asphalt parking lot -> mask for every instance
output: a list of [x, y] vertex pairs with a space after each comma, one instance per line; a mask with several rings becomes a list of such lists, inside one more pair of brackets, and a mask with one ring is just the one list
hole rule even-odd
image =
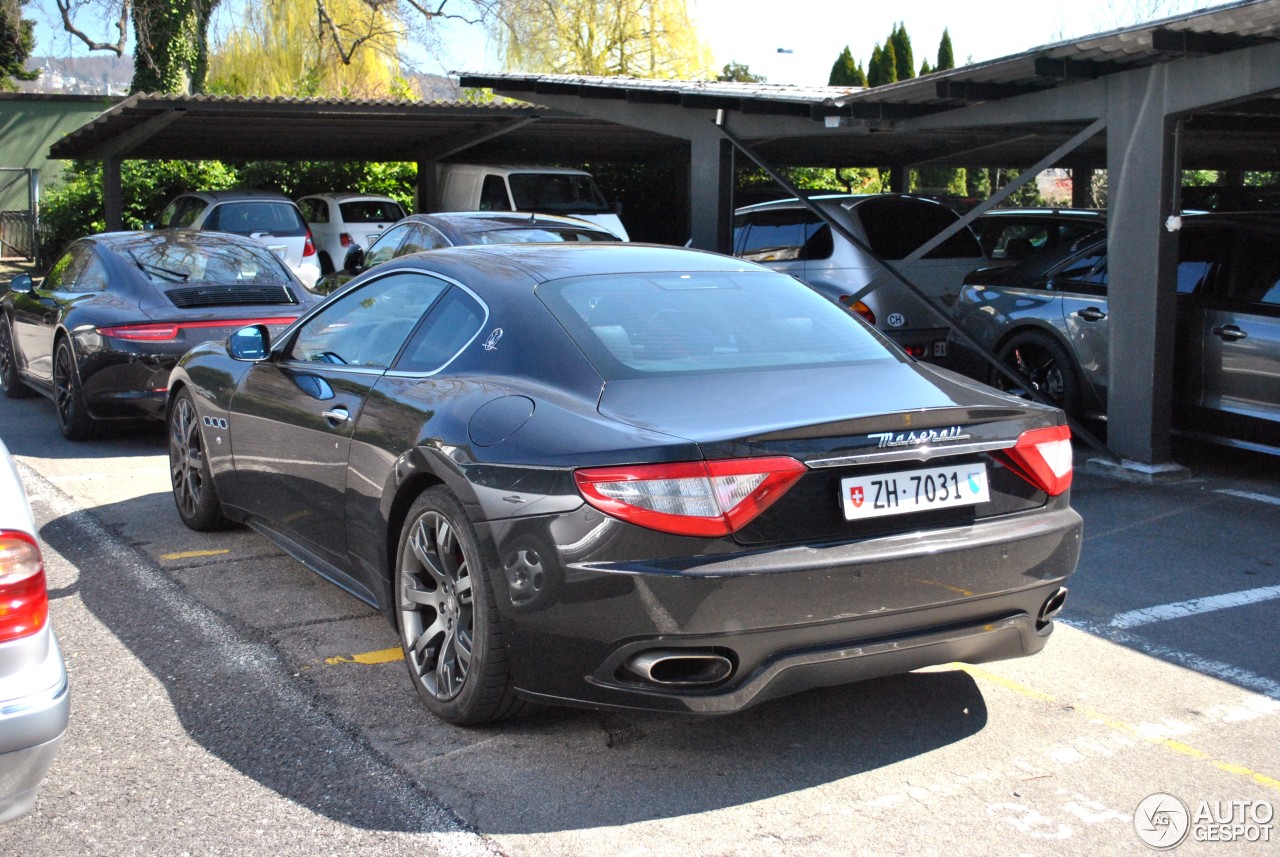
[[55, 627], [65, 650], [73, 688], [71, 730], [33, 814], [4, 828], [0, 853], [20, 855], [155, 854], [506, 854], [511, 855], [1148, 854], [1134, 827], [1135, 808], [1154, 792], [1178, 796], [1193, 817], [1202, 806], [1242, 815], [1241, 829], [1204, 819], [1177, 851], [1192, 854], [1275, 854], [1276, 822], [1256, 815], [1280, 802], [1280, 646], [1280, 561], [1275, 551], [1280, 520], [1280, 459], [1199, 445], [1178, 447], [1192, 478], [1171, 484], [1136, 485], [1093, 473], [1079, 451], [1073, 501], [1086, 520], [1084, 551], [1061, 625], [1041, 656], [974, 667], [955, 665], [777, 700], [733, 716], [711, 719], [561, 710], [482, 730], [455, 728], [431, 719], [412, 694], [391, 628], [368, 608], [311, 574], [249, 530], [202, 535], [185, 530], [172, 507], [162, 429], [132, 425], [92, 443], [70, 444], [57, 435], [51, 402], [0, 400], [0, 435], [19, 460], [45, 542]]

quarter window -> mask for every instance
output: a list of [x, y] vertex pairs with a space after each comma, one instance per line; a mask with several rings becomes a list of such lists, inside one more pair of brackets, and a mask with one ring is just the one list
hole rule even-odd
[[387, 261], [396, 256], [396, 249], [407, 235], [410, 227], [407, 223], [392, 228], [383, 233], [379, 238], [370, 248], [364, 259], [364, 267], [369, 268]]
[[435, 372], [447, 365], [478, 333], [487, 316], [485, 309], [477, 300], [460, 288], [454, 287], [444, 295], [415, 334], [394, 368], [398, 371], [411, 372]]
[[434, 250], [450, 246], [449, 242], [435, 229], [425, 225], [419, 224], [411, 227], [407, 237], [396, 255], [401, 256], [412, 253]]
[[75, 281], [71, 286], [72, 290], [78, 293], [88, 293], [105, 291], [109, 284], [109, 278], [105, 266], [96, 256], [90, 253], [88, 261], [76, 276]]

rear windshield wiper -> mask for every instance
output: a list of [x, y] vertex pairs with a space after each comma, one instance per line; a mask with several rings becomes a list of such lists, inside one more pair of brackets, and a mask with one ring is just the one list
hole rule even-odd
[[172, 269], [146, 262], [138, 258], [132, 250], [126, 251], [140, 270], [147, 274], [154, 274], [174, 282], [186, 282], [191, 278], [189, 273]]

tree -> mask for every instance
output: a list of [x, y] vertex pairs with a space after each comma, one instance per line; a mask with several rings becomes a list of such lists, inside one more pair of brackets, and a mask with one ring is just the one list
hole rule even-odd
[[910, 38], [905, 28], [905, 24], [900, 22], [894, 29], [890, 35], [888, 43], [893, 45], [895, 61], [895, 81], [901, 81], [910, 79], [915, 76], [913, 53]]
[[934, 69], [930, 65], [927, 59], [921, 62], [922, 64], [918, 75], [922, 77], [932, 73], [933, 73]]
[[897, 65], [895, 48], [891, 40], [885, 43], [883, 47], [877, 44], [873, 52], [867, 71], [868, 85], [872, 87], [888, 84], [897, 81]]
[[602, 76], [632, 76], [654, 79], [668, 78], [703, 79], [710, 77], [710, 52], [701, 41], [688, 15], [686, 0], [496, 0], [489, 9], [489, 24], [502, 49], [507, 70]]
[[14, 89], [13, 80], [34, 80], [39, 72], [26, 70], [25, 65], [34, 45], [34, 22], [22, 18], [22, 7], [27, 0], [0, 0], [0, 90]]
[[867, 77], [860, 64], [855, 64], [848, 46], [846, 46], [833, 65], [829, 78], [828, 85], [834, 86], [867, 87]]
[[736, 82], [759, 83], [766, 82], [766, 76], [752, 74], [747, 65], [732, 62], [725, 65], [721, 73], [717, 75], [716, 80], [722, 82]]
[[945, 71], [955, 68], [955, 63], [954, 54], [951, 41], [948, 30], [944, 28], [944, 31], [939, 44], [935, 71]]
[[372, 98], [401, 96], [407, 93], [407, 84], [399, 75], [398, 56], [403, 30], [390, 3], [375, 8], [360, 0], [327, 0], [318, 14], [316, 0], [277, 0], [264, 6], [246, 5], [237, 25], [211, 56], [207, 89], [214, 93]]

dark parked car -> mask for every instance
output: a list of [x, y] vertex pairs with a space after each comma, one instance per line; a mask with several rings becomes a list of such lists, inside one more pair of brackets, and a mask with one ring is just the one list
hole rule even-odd
[[979, 662], [1032, 654], [1044, 646], [1080, 549], [1081, 521], [1068, 504], [1072, 447], [1061, 414], [912, 361], [855, 316], [784, 274], [720, 255], [673, 248], [620, 244], [528, 244], [453, 248], [395, 259], [353, 281], [276, 338], [260, 325], [190, 351], [174, 371], [168, 411], [175, 501], [181, 518], [195, 530], [244, 521], [320, 574], [377, 608], [398, 627], [412, 680], [428, 708], [447, 721], [468, 724], [513, 715], [525, 701], [712, 713], [732, 711], [787, 693], [957, 660]]
[[75, 441], [92, 436], [99, 420], [163, 415], [169, 372], [181, 354], [198, 343], [225, 337], [231, 332], [256, 321], [283, 327], [318, 299], [306, 291], [274, 253], [256, 241], [232, 235], [184, 230], [161, 231], [106, 233], [74, 241], [38, 285], [27, 275], [16, 276], [0, 296], [0, 382], [6, 395], [17, 398], [36, 390], [54, 400], [63, 435]]
[[343, 270], [324, 277], [316, 286], [316, 291], [327, 294], [359, 273], [399, 256], [449, 247], [476, 244], [618, 242], [618, 236], [600, 226], [578, 218], [517, 212], [444, 212], [435, 214], [416, 214], [405, 217], [384, 233], [366, 250], [357, 246], [348, 251]]
[[1037, 254], [1044, 253], [1074, 242], [1088, 235], [1106, 229], [1106, 216], [1103, 210], [1047, 208], [1043, 209], [998, 209], [986, 212], [975, 219], [972, 228], [980, 243], [986, 256], [996, 262], [1017, 262]]
[[[1178, 430], [1207, 439], [1280, 454], [1280, 219], [1268, 216], [1230, 215], [1184, 215], [1179, 245], [1174, 424]], [[1012, 267], [974, 271], [961, 294], [956, 325], [1024, 374], [1030, 384], [1067, 412], [1082, 416], [1105, 413], [1109, 362], [1106, 240], [1102, 234]], [[957, 368], [1001, 386], [1010, 386], [958, 342], [951, 343]]]

